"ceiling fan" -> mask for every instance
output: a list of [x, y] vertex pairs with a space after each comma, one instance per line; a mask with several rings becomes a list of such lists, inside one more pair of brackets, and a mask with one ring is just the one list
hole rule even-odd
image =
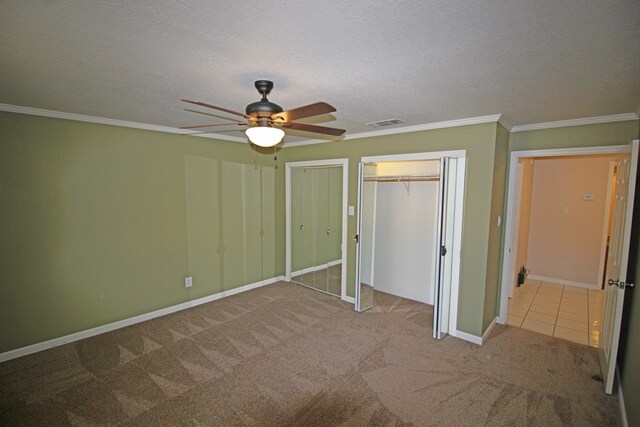
[[[244, 113], [235, 111], [203, 102], [189, 99], [180, 99], [184, 102], [221, 111], [230, 114], [243, 117], [245, 121], [232, 120], [235, 124], [249, 127], [246, 131], [246, 135], [252, 143], [265, 147], [275, 146], [281, 141], [284, 134], [284, 129], [289, 129], [333, 136], [339, 136], [345, 133], [345, 129], [341, 129], [295, 122], [296, 120], [334, 112], [336, 108], [325, 102], [319, 102], [287, 110], [268, 100], [267, 96], [273, 88], [273, 82], [266, 80], [257, 80], [254, 85], [263, 98], [259, 101], [249, 104], [246, 108]], [[214, 123], [201, 125], [180, 127], [183, 129], [205, 129], [210, 127], [227, 125], [230, 123]]]

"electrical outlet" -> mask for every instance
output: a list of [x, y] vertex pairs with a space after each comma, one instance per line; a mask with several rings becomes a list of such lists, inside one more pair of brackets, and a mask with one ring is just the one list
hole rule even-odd
[[192, 287], [192, 276], [189, 276], [185, 277], [185, 288], [189, 288]]

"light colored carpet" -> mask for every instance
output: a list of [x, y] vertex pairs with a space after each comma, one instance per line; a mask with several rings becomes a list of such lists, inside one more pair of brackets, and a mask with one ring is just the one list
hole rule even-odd
[[353, 306], [333, 297], [294, 284], [278, 283], [130, 327], [0, 364], [0, 425], [270, 425], [372, 425], [439, 425], [472, 426], [484, 425], [595, 426], [620, 424], [617, 397], [604, 395], [602, 384], [590, 378], [599, 373], [596, 349], [508, 326], [497, 326], [486, 345], [478, 346], [450, 337], [438, 342], [431, 339], [432, 307], [377, 292], [375, 308], [363, 313], [354, 313]]

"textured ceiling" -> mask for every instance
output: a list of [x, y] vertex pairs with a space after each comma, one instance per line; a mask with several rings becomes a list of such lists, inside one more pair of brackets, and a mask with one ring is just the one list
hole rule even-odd
[[[270, 99], [287, 109], [322, 100], [337, 106], [336, 114], [319, 117], [327, 126], [346, 127], [349, 134], [373, 131], [364, 123], [398, 117], [406, 122], [398, 127], [497, 114], [501, 114], [513, 125], [636, 112], [640, 103], [640, 1], [516, 0], [376, 1], [251, 1], [235, 2], [152, 0], [121, 1], [53, 0], [3, 0], [0, 4], [0, 103], [173, 127], [210, 122], [211, 118], [187, 112], [180, 98], [192, 98], [238, 110], [260, 98], [252, 82], [263, 77], [276, 83]], [[243, 137], [242, 130], [233, 126], [215, 129], [225, 135]], [[288, 141], [315, 137], [311, 133], [287, 136]]]

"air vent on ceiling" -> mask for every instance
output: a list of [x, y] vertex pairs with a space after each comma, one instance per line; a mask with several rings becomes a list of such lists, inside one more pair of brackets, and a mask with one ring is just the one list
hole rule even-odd
[[374, 128], [385, 127], [400, 124], [405, 123], [403, 120], [396, 118], [392, 119], [382, 120], [381, 121], [366, 123], [367, 126], [374, 127]]

